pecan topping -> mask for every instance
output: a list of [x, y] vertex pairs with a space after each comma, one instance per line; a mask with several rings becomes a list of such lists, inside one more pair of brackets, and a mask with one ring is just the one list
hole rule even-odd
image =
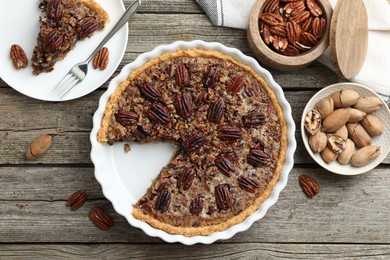
[[236, 173], [236, 171], [234, 165], [230, 160], [225, 157], [221, 155], [219, 156], [218, 156], [215, 162], [215, 164], [219, 171], [226, 176], [229, 177], [233, 174], [231, 173]]
[[209, 66], [206, 74], [204, 75], [203, 80], [203, 86], [207, 88], [213, 88], [219, 80], [221, 75], [218, 67], [214, 66]]
[[155, 209], [160, 211], [162, 213], [166, 212], [168, 209], [171, 199], [171, 195], [170, 191], [166, 188], [162, 189], [155, 202]]
[[26, 68], [28, 64], [28, 61], [26, 55], [24, 51], [19, 45], [14, 44], [11, 46], [10, 53], [10, 57], [14, 66], [16, 70], [20, 70], [22, 68]]
[[293, 20], [292, 20], [286, 23], [286, 25], [287, 37], [288, 41], [292, 44], [299, 40], [301, 33], [301, 27]]
[[77, 26], [76, 31], [79, 38], [82, 39], [86, 37], [89, 37], [93, 32], [97, 30], [99, 26], [98, 22], [95, 17], [91, 16], [89, 17], [87, 17], [80, 21], [78, 25]]
[[309, 10], [312, 15], [317, 17], [323, 14], [322, 10], [319, 5], [314, 1], [316, 0], [306, 0], [306, 3]]
[[238, 179], [238, 183], [240, 188], [248, 192], [254, 193], [256, 190], [256, 189], [260, 187], [259, 183], [255, 180], [245, 176], [241, 175]]
[[317, 194], [318, 194], [320, 190], [318, 185], [316, 181], [312, 178], [309, 176], [305, 175], [301, 175], [300, 177], [299, 175], [299, 184], [301, 187], [303, 191], [307, 196], [312, 197]]
[[225, 105], [223, 100], [218, 100], [210, 105], [208, 111], [207, 118], [210, 122], [215, 123], [219, 123], [221, 120], [225, 110]]
[[185, 64], [183, 64], [178, 67], [177, 67], [175, 76], [176, 80], [176, 84], [181, 87], [183, 87], [188, 86], [190, 81], [189, 72]]
[[312, 34], [318, 39], [320, 39], [322, 36], [326, 27], [326, 20], [323, 18], [316, 17], [313, 21], [312, 24]]
[[232, 196], [229, 191], [229, 185], [227, 184], [221, 184], [215, 187], [215, 196], [217, 205], [219, 209], [223, 210], [227, 210], [232, 207], [233, 201]]
[[235, 94], [239, 92], [244, 85], [244, 78], [239, 76], [237, 76], [232, 79], [227, 87], [227, 92]]
[[189, 210], [191, 214], [195, 216], [199, 216], [203, 209], [204, 201], [198, 196], [197, 196], [191, 201], [190, 205]]
[[168, 124], [170, 121], [170, 116], [169, 112], [166, 107], [159, 103], [153, 103], [151, 107], [148, 111], [147, 114], [150, 120], [163, 124]]
[[43, 42], [43, 49], [47, 52], [52, 53], [59, 49], [61, 46], [63, 42], [64, 36], [57, 31], [55, 30], [51, 31], [50, 31], [48, 35], [47, 34]]
[[89, 213], [89, 217], [92, 222], [99, 228], [103, 230], [108, 230], [113, 226], [113, 222], [111, 217], [108, 215], [101, 209], [97, 207], [94, 207]]
[[147, 83], [144, 83], [140, 89], [141, 94], [148, 100], [152, 102], [159, 100], [161, 98], [161, 94], [156, 87]]
[[199, 133], [194, 133], [188, 137], [183, 141], [183, 145], [184, 149], [188, 152], [192, 152], [199, 148], [206, 142], [206, 138], [203, 134]]
[[183, 170], [181, 175], [179, 179], [177, 184], [179, 189], [187, 190], [191, 187], [193, 180], [195, 176], [195, 168], [193, 167], [188, 167]]
[[49, 1], [47, 6], [46, 13], [46, 14], [49, 19], [58, 19], [60, 18], [62, 14], [62, 10], [61, 1], [59, 0], [51, 0], [53, 1]]
[[179, 116], [185, 119], [189, 118], [192, 115], [193, 111], [193, 107], [191, 98], [187, 93], [183, 92], [182, 91], [181, 95], [177, 95], [175, 104], [176, 110]]
[[241, 129], [235, 126], [226, 125], [219, 127], [219, 133], [218, 138], [223, 141], [227, 141], [231, 142], [236, 141], [242, 138], [242, 134]]
[[66, 205], [71, 207], [72, 210], [76, 210], [79, 208], [86, 202], [87, 198], [86, 193], [82, 191], [78, 191], [74, 193], [73, 193], [69, 199], [67, 201]]
[[138, 120], [138, 116], [135, 112], [129, 111], [131, 112], [125, 111], [119, 111], [119, 112], [115, 114], [115, 118], [118, 123], [124, 126], [134, 125], [137, 124]]
[[254, 167], [266, 166], [270, 164], [271, 162], [271, 158], [266, 154], [262, 151], [257, 149], [252, 149], [247, 156], [247, 162]]
[[265, 120], [265, 118], [264, 114], [258, 111], [254, 110], [252, 110], [246, 114], [244, 118], [244, 122], [245, 126], [250, 127], [255, 127], [263, 124]]
[[93, 65], [94, 69], [96, 69], [105, 70], [109, 62], [109, 52], [108, 48], [104, 47], [103, 48], [99, 50], [99, 51], [95, 56], [93, 60]]
[[278, 14], [267, 12], [265, 12], [261, 14], [259, 18], [267, 24], [272, 26], [280, 24], [284, 22], [282, 16]]

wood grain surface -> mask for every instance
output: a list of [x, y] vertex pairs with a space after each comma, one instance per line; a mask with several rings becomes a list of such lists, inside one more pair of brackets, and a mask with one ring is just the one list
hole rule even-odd
[[[263, 219], [254, 223], [250, 229], [224, 241], [218, 241], [211, 245], [197, 245], [190, 247], [179, 244], [168, 244], [157, 238], [152, 238], [128, 224], [124, 217], [117, 214], [109, 201], [104, 198], [101, 187], [94, 177], [94, 169], [90, 159], [90, 147], [89, 136], [92, 126], [92, 116], [98, 105], [98, 100], [107, 87], [109, 81], [96, 91], [77, 100], [66, 102], [47, 102], [31, 99], [16, 92], [0, 79], [0, 203], [0, 259], [55, 259], [59, 258], [74, 259], [126, 259], [133, 258], [156, 259], [186, 258], [195, 259], [277, 259], [281, 258], [300, 259], [334, 259], [338, 258], [390, 259], [390, 223], [389, 219], [390, 205], [390, 156], [377, 168], [366, 174], [350, 177], [332, 174], [321, 168], [312, 161], [303, 146], [299, 131], [295, 132], [298, 146], [295, 156], [295, 165], [289, 176], [287, 187], [281, 193], [278, 202], [271, 207]], [[141, 9], [129, 25], [129, 41], [124, 58], [113, 77], [117, 75], [123, 66], [132, 61], [141, 53], [151, 50], [157, 46], [179, 40], [195, 40], [216, 41], [239, 49], [250, 56], [254, 56], [248, 44], [245, 31], [213, 26], [194, 0], [144, 0]], [[286, 97], [292, 106], [294, 120], [299, 126], [301, 114], [306, 103], [319, 89], [342, 80], [331, 70], [316, 61], [307, 68], [294, 72], [280, 72], [270, 69], [277, 83], [284, 89]], [[28, 145], [34, 139], [44, 133], [53, 134], [53, 144], [48, 153], [35, 161], [25, 161], [24, 155]], [[110, 231], [104, 232], [94, 226], [88, 218], [88, 211], [95, 206], [100, 206], [114, 218], [114, 226]], [[321, 189], [319, 195], [308, 199], [298, 185], [298, 176], [305, 173], [317, 180]], [[66, 205], [67, 198], [77, 190], [84, 190], [88, 196], [88, 202], [78, 210], [72, 212]], [[125, 6], [129, 5], [131, 1], [125, 0]]]

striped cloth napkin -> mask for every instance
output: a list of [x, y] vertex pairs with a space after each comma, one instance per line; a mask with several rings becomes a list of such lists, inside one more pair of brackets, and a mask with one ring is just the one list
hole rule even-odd
[[[356, 77], [351, 80], [353, 81], [368, 86], [378, 93], [390, 105], [390, 12], [390, 3], [386, 0], [364, 0], [367, 11], [369, 32], [367, 55], [363, 67]], [[250, 12], [255, 0], [195, 0], [206, 13], [214, 25], [228, 27], [243, 29], [247, 29], [248, 25], [248, 20]], [[318, 60], [333, 70], [330, 59], [328, 50]], [[333, 8], [338, 0], [329, 0]]]

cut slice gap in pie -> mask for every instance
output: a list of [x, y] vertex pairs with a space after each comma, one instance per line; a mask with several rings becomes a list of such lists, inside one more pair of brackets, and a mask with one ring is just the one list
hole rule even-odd
[[92, 0], [43, 0], [39, 6], [43, 14], [40, 18], [40, 31], [37, 38], [37, 44], [33, 52], [32, 60], [33, 74], [37, 75], [43, 72], [49, 72], [53, 70], [56, 62], [63, 59], [75, 46], [78, 41], [90, 37], [97, 30], [103, 30], [105, 26], [109, 21], [109, 16], [101, 5]]
[[[287, 144], [287, 128], [282, 109], [273, 91], [263, 79], [250, 67], [222, 53], [201, 49], [189, 49], [164, 54], [148, 62], [130, 74], [127, 80], [117, 87], [107, 104], [97, 138], [99, 142], [110, 144], [125, 141], [132, 141], [140, 143], [159, 142], [172, 142], [178, 147], [175, 157], [158, 174], [145, 194], [134, 206], [132, 213], [134, 217], [168, 233], [189, 236], [206, 235], [225, 230], [232, 226], [241, 222], [259, 208], [269, 196], [278, 180], [283, 168]], [[152, 153], [149, 161], [153, 161]]]

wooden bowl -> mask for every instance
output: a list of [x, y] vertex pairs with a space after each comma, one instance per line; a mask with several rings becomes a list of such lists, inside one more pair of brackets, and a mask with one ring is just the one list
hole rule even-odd
[[259, 17], [269, 0], [257, 0], [252, 9], [250, 14], [249, 25], [247, 32], [247, 36], [249, 44], [254, 53], [262, 63], [274, 69], [282, 71], [291, 71], [303, 68], [316, 60], [321, 55], [322, 55], [329, 45], [329, 29], [333, 10], [328, 0], [317, 0], [317, 3], [321, 5], [324, 13], [323, 15], [327, 22], [325, 31], [322, 37], [316, 45], [310, 50], [295, 56], [287, 56], [279, 54], [266, 45], [260, 35], [259, 30]]

